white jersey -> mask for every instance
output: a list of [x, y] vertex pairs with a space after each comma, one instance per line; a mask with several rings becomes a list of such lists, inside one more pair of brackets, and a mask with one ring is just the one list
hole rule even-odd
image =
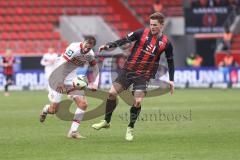
[[41, 65], [45, 66], [45, 74], [48, 79], [50, 75], [54, 68], [55, 68], [54, 65], [58, 57], [59, 56], [55, 53], [47, 53], [45, 54], [44, 54], [41, 60]]
[[[91, 66], [92, 66], [96, 65], [96, 61], [95, 59], [93, 50], [90, 50], [90, 51], [86, 53], [82, 53], [81, 50], [82, 46], [82, 42], [78, 42], [74, 43], [71, 43], [67, 48], [65, 52], [66, 53], [63, 53], [58, 62], [57, 66], [61, 65], [65, 63], [64, 68], [63, 75], [67, 75], [67, 77], [65, 79], [65, 84], [67, 84], [72, 83], [72, 79], [77, 76], [77, 75], [76, 71], [78, 67]], [[66, 62], [67, 60], [67, 64]]]
[[[59, 83], [61, 84], [64, 79], [64, 85], [68, 86], [72, 86], [72, 81], [77, 75], [76, 71], [78, 67], [88, 66], [88, 65], [92, 66], [96, 65], [96, 61], [94, 56], [94, 52], [91, 50], [87, 53], [82, 53], [81, 50], [82, 46], [82, 42], [78, 42], [76, 43], [71, 43], [67, 48], [65, 52], [66, 53], [63, 53], [61, 57], [59, 57], [55, 65], [55, 69], [53, 72], [53, 77], [50, 77], [49, 82], [52, 86], [53, 88], [50, 88], [48, 96], [50, 101], [53, 102], [57, 103], [61, 101], [62, 94], [53, 89], [54, 88], [56, 88]], [[74, 98], [74, 96], [84, 95], [84, 91], [76, 90], [67, 94], [72, 98]], [[98, 80], [99, 78], [100, 77], [96, 78], [96, 82], [98, 85]]]

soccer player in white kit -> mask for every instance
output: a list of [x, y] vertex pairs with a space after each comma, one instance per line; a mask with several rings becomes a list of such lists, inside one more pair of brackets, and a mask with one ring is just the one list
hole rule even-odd
[[[48, 80], [51, 74], [55, 67], [54, 66], [55, 63], [58, 57], [58, 53], [57, 55], [54, 51], [54, 48], [50, 47], [48, 50], [48, 52], [44, 54], [42, 58], [40, 63], [41, 63], [42, 66], [44, 66], [45, 76], [47, 82]], [[48, 85], [48, 83], [47, 83], [48, 89], [49, 91], [50, 87]]]
[[[87, 103], [86, 98], [84, 95], [84, 91], [75, 89], [73, 89], [72, 81], [77, 75], [76, 71], [78, 67], [81, 67], [87, 64], [91, 66], [93, 71], [93, 75], [95, 78], [94, 82], [90, 82], [87, 88], [93, 91], [96, 91], [98, 87], [99, 75], [99, 69], [96, 62], [92, 48], [96, 45], [96, 39], [92, 36], [87, 36], [83, 42], [71, 43], [67, 48], [64, 54], [60, 57], [58, 59], [55, 64], [56, 70], [55, 68], [53, 72], [50, 77], [49, 84], [51, 88], [49, 92], [48, 97], [51, 103], [46, 105], [45, 105], [40, 115], [40, 122], [44, 122], [46, 118], [47, 114], [54, 114], [56, 113], [63, 94], [58, 90], [66, 90], [68, 97], [72, 98], [75, 102], [77, 106], [70, 130], [69, 131], [67, 136], [70, 138], [85, 138], [78, 132], [78, 128], [83, 117], [84, 113], [87, 108]], [[55, 74], [60, 76], [66, 75], [63, 81], [58, 76], [53, 78]], [[53, 87], [53, 80], [55, 85], [56, 83], [58, 88]]]

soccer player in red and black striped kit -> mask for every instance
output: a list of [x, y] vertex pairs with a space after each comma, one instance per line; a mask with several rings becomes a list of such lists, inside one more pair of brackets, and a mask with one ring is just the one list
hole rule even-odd
[[3, 72], [6, 78], [5, 91], [4, 95], [7, 96], [9, 96], [8, 88], [10, 84], [11, 85], [13, 82], [13, 66], [15, 62], [16, 64], [16, 61], [13, 55], [12, 56], [12, 52], [11, 49], [7, 49], [5, 53], [5, 55], [6, 56], [2, 57], [2, 61], [1, 64], [3, 67]]
[[125, 139], [129, 141], [133, 141], [133, 128], [141, 109], [141, 103], [146, 93], [148, 83], [151, 78], [155, 77], [159, 64], [160, 57], [163, 52], [165, 52], [168, 64], [169, 78], [170, 92], [172, 95], [174, 88], [174, 70], [173, 49], [172, 45], [167, 36], [162, 33], [163, 28], [164, 24], [164, 18], [163, 14], [156, 12], [150, 16], [150, 28], [143, 28], [129, 34], [124, 38], [118, 40], [114, 42], [110, 42], [104, 45], [99, 48], [100, 51], [105, 50], [111, 50], [119, 46], [121, 46], [127, 43], [135, 42], [135, 43], [122, 71], [118, 76], [114, 82], [109, 92], [109, 96], [106, 103], [106, 107], [105, 120], [103, 120], [99, 123], [91, 125], [93, 128], [98, 130], [102, 128], [109, 128], [111, 119], [112, 113], [116, 106], [116, 96], [121, 92], [126, 89], [132, 84], [133, 84], [134, 103], [130, 110], [130, 122], [128, 126]]

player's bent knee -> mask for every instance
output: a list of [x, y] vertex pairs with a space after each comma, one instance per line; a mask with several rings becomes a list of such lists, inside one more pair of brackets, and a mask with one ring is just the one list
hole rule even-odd
[[58, 108], [58, 103], [55, 103], [51, 104], [51, 105], [48, 110], [49, 114], [55, 114], [57, 112]]
[[86, 100], [84, 99], [85, 100], [81, 99], [76, 99], [78, 100], [75, 100], [77, 107], [81, 109], [86, 110], [88, 105]]
[[80, 107], [80, 109], [85, 111], [87, 109], [87, 105], [83, 106], [82, 104], [81, 106], [77, 106], [79, 109]]

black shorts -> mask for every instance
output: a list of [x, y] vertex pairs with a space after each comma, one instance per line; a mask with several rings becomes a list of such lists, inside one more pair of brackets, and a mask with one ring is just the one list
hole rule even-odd
[[133, 84], [133, 91], [140, 90], [146, 92], [148, 84], [148, 80], [145, 79], [143, 74], [143, 76], [136, 76], [135, 72], [130, 72], [126, 70], [119, 70], [118, 75], [114, 82], [117, 83], [121, 84], [125, 90], [128, 89], [131, 84]]
[[5, 75], [6, 79], [6, 81], [13, 81], [13, 75]]

